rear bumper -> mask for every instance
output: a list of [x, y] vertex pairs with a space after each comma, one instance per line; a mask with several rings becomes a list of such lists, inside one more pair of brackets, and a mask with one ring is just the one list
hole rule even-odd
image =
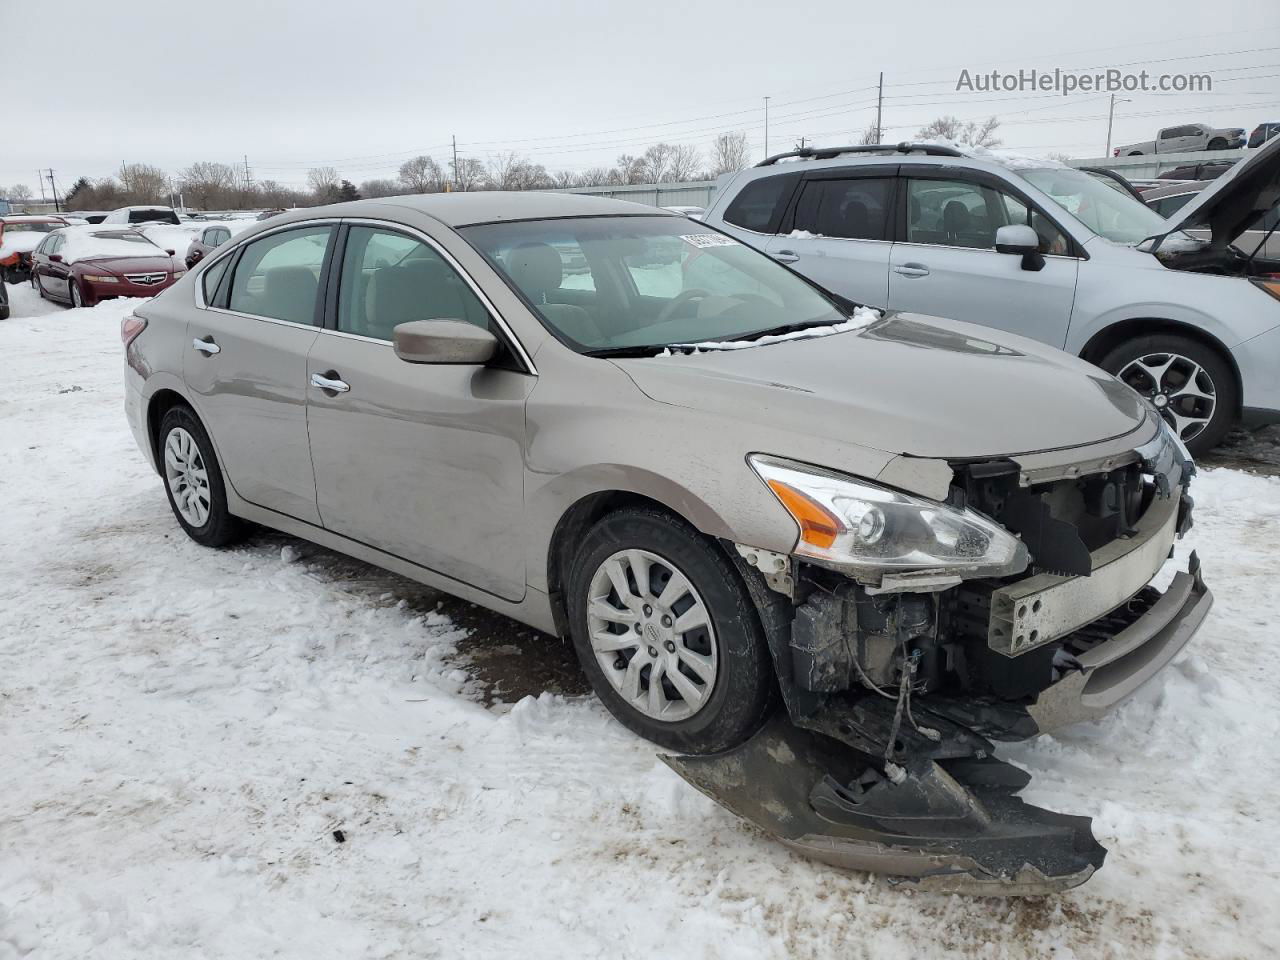
[[1075, 664], [1064, 677], [1040, 693], [1028, 711], [1041, 733], [1073, 723], [1098, 718], [1134, 692], [1166, 666], [1198, 631], [1213, 604], [1213, 597], [1201, 578], [1198, 560], [1193, 552], [1190, 572], [1178, 573], [1164, 594], [1137, 620], [1110, 638], [1075, 657]]

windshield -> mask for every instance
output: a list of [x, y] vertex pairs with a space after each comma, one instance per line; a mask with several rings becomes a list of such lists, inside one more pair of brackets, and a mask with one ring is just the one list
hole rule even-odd
[[1123, 244], [1136, 244], [1149, 237], [1167, 232], [1170, 226], [1164, 219], [1135, 198], [1087, 173], [1069, 168], [1033, 168], [1019, 171], [1022, 176], [1052, 198], [1060, 206], [1102, 237]]
[[464, 228], [460, 231], [524, 296], [548, 327], [580, 352], [652, 347], [749, 338], [785, 325], [840, 323], [845, 317], [832, 302], [801, 279], [754, 249], [682, 217], [636, 217], [579, 218], [490, 224]]

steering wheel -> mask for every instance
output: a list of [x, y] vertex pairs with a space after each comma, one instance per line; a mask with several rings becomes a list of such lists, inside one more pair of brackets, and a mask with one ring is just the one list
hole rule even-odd
[[692, 300], [705, 298], [710, 296], [709, 292], [700, 288], [691, 288], [683, 291], [671, 300], [660, 312], [655, 322], [660, 323], [669, 319], [679, 307]]

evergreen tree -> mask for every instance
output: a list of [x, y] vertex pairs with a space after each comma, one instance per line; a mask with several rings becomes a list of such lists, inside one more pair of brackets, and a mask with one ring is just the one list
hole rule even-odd
[[337, 195], [338, 202], [352, 201], [362, 199], [360, 192], [357, 189], [349, 180], [343, 179], [340, 186]]

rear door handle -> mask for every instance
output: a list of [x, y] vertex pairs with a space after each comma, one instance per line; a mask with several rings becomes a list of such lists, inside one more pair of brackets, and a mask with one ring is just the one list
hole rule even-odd
[[207, 355], [213, 355], [219, 353], [221, 348], [214, 342], [212, 336], [207, 336], [205, 339], [193, 339], [193, 348], [198, 351]]
[[894, 272], [905, 277], [914, 278], [928, 276], [930, 272], [928, 267], [924, 264], [913, 262], [909, 262], [893, 267]]
[[332, 377], [319, 374], [312, 374], [310, 379], [311, 385], [322, 390], [337, 393], [342, 393], [349, 392], [351, 388], [345, 381], [338, 379], [336, 372], [330, 371]]
[[796, 262], [801, 258], [794, 251], [788, 250], [779, 250], [771, 254], [776, 261], [783, 263], [792, 263]]

